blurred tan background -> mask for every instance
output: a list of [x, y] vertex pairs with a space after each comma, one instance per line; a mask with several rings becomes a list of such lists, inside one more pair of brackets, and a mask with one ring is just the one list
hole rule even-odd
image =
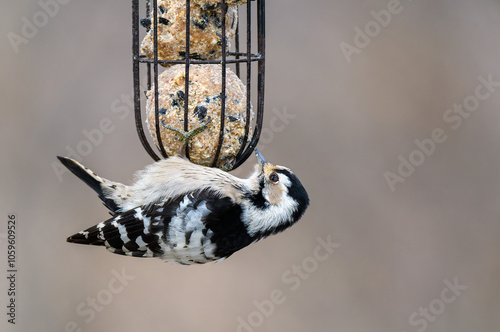
[[[244, 249], [223, 263], [188, 267], [112, 255], [103, 249], [66, 244], [66, 237], [109, 217], [94, 193], [72, 175], [64, 172], [61, 182], [52, 167], [57, 155], [67, 155], [67, 146], [75, 149], [85, 138], [84, 132], [98, 128], [102, 119], [110, 119], [113, 128], [82, 162], [104, 177], [129, 183], [135, 171], [152, 162], [137, 138], [131, 112], [124, 98], [132, 93], [130, 1], [71, 1], [60, 5], [57, 13], [15, 52], [8, 33], [21, 35], [26, 18], [30, 22], [43, 9], [37, 1], [2, 1], [0, 16], [1, 77], [1, 169], [0, 186], [1, 236], [5, 236], [7, 213], [18, 213], [18, 315], [15, 327], [6, 322], [7, 285], [5, 277], [0, 278], [1, 331], [20, 331], [376, 331], [500, 331], [500, 90], [499, 83], [460, 123], [442, 118], [453, 105], [473, 100], [481, 77], [500, 83], [500, 2], [496, 0], [435, 0], [369, 1], [347, 0], [324, 1], [267, 0], [267, 34], [266, 129], [277, 111], [295, 115], [283, 129], [265, 140], [264, 154], [270, 162], [290, 166], [308, 189], [312, 203], [302, 221], [286, 232]], [[398, 176], [399, 157], [421, 162], [415, 141], [430, 139], [435, 128], [441, 128], [447, 137], [403, 183], [397, 182], [392, 191], [384, 176], [388, 171]], [[370, 44], [353, 52], [348, 62], [340, 47], [343, 42], [355, 46], [356, 27], [363, 29], [371, 28]], [[314, 256], [319, 238], [341, 245], [320, 262]], [[373, 13], [389, 8], [397, 13], [378, 32]], [[0, 237], [2, 271], [6, 271], [6, 241]], [[243, 176], [255, 161], [252, 156], [239, 174]], [[129, 276], [121, 284], [115, 273]], [[268, 305], [280, 293], [278, 304]]]

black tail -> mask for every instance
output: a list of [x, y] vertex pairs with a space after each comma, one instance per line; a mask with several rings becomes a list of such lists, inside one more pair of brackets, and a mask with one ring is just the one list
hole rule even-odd
[[98, 237], [100, 233], [97, 227], [98, 226], [93, 226], [88, 229], [84, 231], [82, 231], [67, 238], [67, 242], [81, 244], [92, 245], [96, 245], [100, 246], [104, 245], [104, 241]]
[[61, 163], [71, 171], [75, 175], [79, 178], [95, 191], [103, 202], [104, 205], [115, 215], [119, 209], [119, 208], [113, 199], [109, 198], [104, 194], [102, 186], [106, 180], [101, 178], [89, 169], [85, 168], [85, 167], [74, 160], [66, 157], [57, 156]]
[[91, 176], [82, 166], [73, 160], [65, 157], [57, 156], [57, 157], [62, 164], [75, 175], [83, 181], [95, 191], [101, 197], [103, 194], [100, 184], [102, 183], [95, 178]]

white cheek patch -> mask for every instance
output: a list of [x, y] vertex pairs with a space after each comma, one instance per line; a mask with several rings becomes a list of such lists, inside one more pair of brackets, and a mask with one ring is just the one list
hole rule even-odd
[[298, 203], [287, 195], [284, 195], [279, 206], [273, 205], [265, 207], [262, 209], [256, 207], [252, 205], [246, 205], [243, 212], [245, 221], [249, 235], [253, 236], [261, 232], [271, 230], [283, 224], [291, 222], [292, 216], [298, 207]]
[[266, 190], [266, 188], [263, 192], [263, 195], [266, 201], [266, 207], [279, 205], [282, 200], [284, 193], [280, 189], [276, 187], [277, 188], [273, 188], [270, 190]]
[[285, 175], [280, 173], [277, 174], [279, 174], [279, 178], [281, 183], [288, 188], [290, 187], [292, 183], [291, 184], [291, 180]]
[[289, 188], [293, 185], [287, 175], [281, 173], [277, 173], [279, 178], [279, 182], [275, 184], [268, 184], [263, 191], [263, 195], [267, 202], [274, 206], [281, 205], [286, 203], [285, 201], [287, 197]]

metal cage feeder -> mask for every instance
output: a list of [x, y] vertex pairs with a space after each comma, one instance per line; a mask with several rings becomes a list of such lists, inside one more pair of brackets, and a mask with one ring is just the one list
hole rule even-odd
[[[184, 131], [188, 132], [189, 124], [189, 74], [191, 65], [202, 64], [220, 64], [222, 68], [222, 76], [220, 118], [220, 128], [217, 147], [212, 167], [216, 166], [219, 160], [225, 132], [226, 94], [226, 70], [229, 65], [234, 66], [237, 77], [241, 78], [245, 74], [247, 99], [246, 112], [245, 134], [238, 153], [228, 170], [234, 170], [246, 161], [257, 145], [261, 134], [264, 111], [265, 46], [265, 0], [248, 0], [246, 4], [237, 6], [238, 16], [234, 40], [234, 51], [230, 51], [227, 46], [226, 25], [226, 14], [228, 7], [225, 0], [219, 0], [220, 5], [222, 28], [222, 47], [221, 58], [214, 60], [201, 60], [190, 53], [191, 29], [192, 24], [191, 17], [191, 0], [185, 0], [186, 6], [185, 30], [186, 34], [185, 49], [185, 58], [178, 60], [159, 60], [158, 53], [158, 0], [132, 0], [133, 52], [134, 106], [136, 127], [139, 138], [146, 151], [155, 161], [169, 157], [162, 142], [159, 119], [159, 89], [158, 85], [159, 65], [185, 64], [185, 70], [184, 125]], [[156, 138], [160, 155], [156, 154], [144, 133], [141, 105], [141, 71], [142, 67], [146, 71], [147, 89], [151, 90], [154, 85], [155, 102], [154, 106], [155, 114]], [[140, 54], [140, 31], [141, 27], [140, 6], [144, 6], [147, 15], [152, 14], [151, 23], [153, 41], [154, 59], [148, 59]], [[255, 89], [257, 91], [255, 120], [251, 120], [251, 107], [252, 93]], [[240, 32], [240, 17], [246, 10], [246, 36]], [[240, 34], [242, 39], [246, 38], [246, 50], [242, 50], [240, 43]], [[257, 65], [257, 80], [251, 78]], [[252, 30], [255, 21], [257, 26], [257, 37]], [[253, 42], [256, 36], [257, 42], [257, 49], [255, 53]], [[257, 16], [256, 20], [252, 13], [253, 5]], [[186, 146], [186, 155], [189, 159], [188, 145]], [[252, 125], [254, 134], [250, 135]]]

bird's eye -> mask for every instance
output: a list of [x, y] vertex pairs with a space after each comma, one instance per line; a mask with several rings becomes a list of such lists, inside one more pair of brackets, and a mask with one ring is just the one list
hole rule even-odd
[[269, 179], [272, 183], [277, 183], [279, 180], [279, 176], [275, 173], [274, 172], [270, 174]]

